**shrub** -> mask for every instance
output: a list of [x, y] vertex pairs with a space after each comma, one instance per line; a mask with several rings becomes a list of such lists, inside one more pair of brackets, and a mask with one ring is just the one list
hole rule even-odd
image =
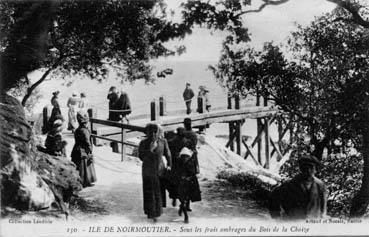
[[253, 174], [248, 172], [236, 171], [228, 168], [224, 168], [218, 172], [216, 177], [219, 179], [223, 179], [229, 182], [232, 186], [243, 189], [248, 191], [249, 195], [257, 201], [264, 206], [266, 206], [269, 199], [270, 193], [273, 187], [272, 185], [264, 182], [259, 179], [256, 174]]

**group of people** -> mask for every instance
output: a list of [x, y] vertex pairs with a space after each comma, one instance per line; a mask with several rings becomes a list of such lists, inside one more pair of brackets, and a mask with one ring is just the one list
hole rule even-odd
[[73, 92], [71, 97], [69, 97], [67, 103], [67, 107], [69, 108], [68, 113], [68, 130], [71, 130], [73, 133], [78, 126], [77, 115], [77, 111], [82, 111], [86, 113], [90, 105], [85, 93], [84, 92], [80, 93], [80, 98], [77, 97], [77, 92]]
[[120, 95], [118, 94], [116, 86], [112, 86], [109, 90], [107, 97], [109, 101], [109, 115], [108, 120], [115, 121], [121, 121], [125, 118], [128, 124], [130, 122], [129, 121], [127, 117], [132, 111], [130, 100], [127, 93], [123, 91], [120, 92]]
[[[142, 163], [143, 197], [144, 201], [143, 206], [145, 215], [155, 221], [163, 212], [163, 207], [166, 207], [166, 191], [172, 200], [172, 205], [176, 206], [177, 200], [181, 201], [178, 212], [179, 216], [184, 214], [184, 221], [189, 222], [188, 212], [191, 211], [190, 202], [201, 201], [201, 193], [197, 177], [199, 173], [199, 166], [197, 154], [197, 135], [192, 129], [190, 118], [184, 118], [184, 127], [177, 128], [176, 133], [172, 132], [165, 133], [162, 127], [154, 123], [146, 124], [146, 138], [139, 143], [138, 155]], [[327, 204], [327, 190], [325, 184], [315, 176], [320, 162], [315, 156], [307, 155], [299, 159], [300, 173], [289, 181], [277, 187], [271, 192], [269, 208], [272, 218], [295, 219], [320, 218], [325, 217]], [[67, 104], [70, 109], [68, 113], [69, 121], [68, 125], [73, 127], [75, 142], [71, 155], [71, 159], [79, 173], [83, 187], [91, 187], [96, 180], [96, 176], [92, 151], [91, 134], [88, 127], [89, 117], [87, 113], [88, 102], [84, 93], [81, 93], [81, 99], [77, 98], [74, 92]], [[53, 108], [48, 124], [48, 132], [45, 144], [46, 152], [52, 155], [67, 157], [65, 149], [66, 143], [62, 136], [64, 119], [61, 113], [58, 99], [59, 91], [55, 91], [51, 100]], [[120, 121], [130, 110], [130, 103], [126, 93], [122, 93], [119, 97], [114, 86], [109, 91], [109, 119], [113, 121]], [[189, 104], [186, 100], [187, 113], [191, 113], [191, 100], [194, 96], [189, 84], [187, 83], [183, 98], [189, 98]], [[207, 95], [207, 90], [203, 86], [198, 94]], [[78, 126], [71, 123], [74, 112]]]
[[[89, 103], [84, 92], [80, 94], [81, 98], [77, 98], [77, 93], [73, 92], [72, 96], [68, 100], [67, 105], [69, 109], [68, 114], [69, 121], [68, 122], [68, 129], [74, 133], [75, 143], [71, 154], [72, 160], [75, 164], [80, 176], [83, 187], [92, 186], [96, 179], [96, 175], [93, 160], [91, 138], [91, 134], [88, 128], [89, 117], [86, 110], [89, 108]], [[67, 143], [63, 138], [62, 133], [64, 126], [64, 118], [61, 113], [59, 99], [58, 100], [59, 91], [54, 91], [51, 101], [53, 108], [47, 124], [48, 133], [45, 142], [45, 152], [51, 155], [67, 157], [65, 146], [66, 148]]]
[[[87, 98], [86, 93], [82, 92], [79, 98], [77, 96], [78, 92], [73, 92], [71, 97], [69, 98], [67, 102], [68, 112], [68, 130], [70, 130], [73, 132], [78, 127], [77, 118], [76, 116], [78, 111], [82, 111], [87, 112], [90, 106], [89, 102]], [[56, 91], [52, 93], [53, 95], [51, 99], [51, 104], [53, 107], [50, 118], [49, 119], [47, 123], [47, 125], [44, 129], [44, 133], [51, 130], [52, 129], [54, 125], [53, 126], [54, 121], [59, 120], [62, 113], [61, 112], [61, 108], [59, 100], [59, 97], [60, 91]]]
[[[81, 180], [82, 186], [85, 187], [93, 186], [93, 183], [96, 182], [96, 176], [92, 151], [91, 133], [88, 127], [89, 118], [88, 113], [82, 110], [77, 112], [76, 119], [79, 125], [74, 131], [75, 144], [72, 150], [71, 157], [72, 162], [76, 165], [76, 168], [79, 173]], [[51, 155], [67, 157], [66, 151], [65, 147], [67, 143], [63, 138], [62, 134], [64, 119], [60, 113], [57, 120], [54, 121], [52, 129], [48, 133], [45, 142], [45, 152]]]
[[[181, 127], [177, 129], [177, 133], [165, 136], [162, 128], [158, 124], [151, 123], [146, 126], [146, 138], [140, 142], [138, 151], [142, 164], [143, 195], [144, 201], [144, 213], [155, 222], [162, 213], [165, 206], [166, 208], [166, 191], [169, 191], [169, 196], [172, 200], [172, 205], [175, 206], [177, 198], [180, 202], [178, 214], [180, 215], [184, 214], [184, 221], [189, 222], [188, 211], [191, 211], [190, 206], [190, 202], [201, 201], [201, 194], [199, 184], [196, 176], [199, 172], [199, 167], [196, 147], [197, 141], [197, 137], [191, 127], [191, 120], [187, 117], [184, 122], [185, 128]], [[166, 163], [162, 158], [165, 157]]]
[[[202, 103], [206, 104], [205, 105], [205, 109], [209, 112], [211, 107], [211, 105], [209, 97], [209, 91], [206, 86], [199, 86], [198, 99], [198, 111], [196, 112], [203, 112], [202, 109]], [[192, 99], [193, 99], [195, 95], [191, 87], [191, 85], [190, 83], [186, 83], [186, 87], [183, 93], [183, 98], [185, 102], [186, 108], [186, 114], [191, 114], [192, 111], [191, 107]]]

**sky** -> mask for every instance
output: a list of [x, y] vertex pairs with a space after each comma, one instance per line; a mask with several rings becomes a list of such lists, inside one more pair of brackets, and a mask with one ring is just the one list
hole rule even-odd
[[[276, 43], [281, 43], [289, 37], [290, 32], [296, 29], [296, 24], [307, 25], [317, 16], [329, 12], [334, 9], [336, 5], [324, 0], [291, 0], [285, 4], [274, 6], [268, 6], [258, 13], [253, 13], [246, 15], [243, 19], [251, 34], [251, 40], [250, 45], [258, 49], [262, 48], [263, 42], [272, 41]], [[197, 27], [192, 34], [188, 36], [183, 40], [177, 40], [166, 43], [169, 47], [180, 44], [186, 45], [186, 53], [180, 56], [172, 57], [171, 60], [188, 61], [217, 61], [220, 55], [221, 48], [221, 44], [227, 34], [224, 32], [215, 32], [212, 34], [208, 29], [201, 29]], [[173, 9], [176, 13], [173, 20], [178, 20], [180, 11], [179, 6], [182, 1], [174, 0], [166, 0], [169, 9]], [[260, 1], [254, 0], [256, 9]]]

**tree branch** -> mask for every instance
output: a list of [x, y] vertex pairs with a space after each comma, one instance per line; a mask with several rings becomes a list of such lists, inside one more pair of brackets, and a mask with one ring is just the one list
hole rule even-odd
[[333, 3], [334, 3], [348, 11], [350, 14], [351, 12], [352, 17], [351, 19], [339, 18], [338, 17], [335, 21], [341, 20], [342, 21], [355, 23], [362, 26], [366, 28], [369, 28], [369, 21], [365, 20], [359, 13], [361, 6], [358, 5], [348, 0], [326, 0]]
[[52, 70], [54, 70], [60, 63], [62, 59], [58, 59], [57, 62], [54, 63], [42, 76], [39, 80], [28, 88], [27, 91], [26, 95], [23, 98], [21, 103], [23, 107], [24, 106], [25, 106], [27, 101], [31, 95], [34, 90], [45, 80]]
[[280, 5], [285, 3], [289, 1], [290, 0], [280, 0], [276, 1], [268, 0], [263, 0], [264, 3], [260, 5], [258, 9], [255, 9], [243, 11], [236, 15], [234, 16], [236, 17], [240, 17], [242, 15], [250, 13], [254, 13], [261, 12], [266, 6], [271, 5]]

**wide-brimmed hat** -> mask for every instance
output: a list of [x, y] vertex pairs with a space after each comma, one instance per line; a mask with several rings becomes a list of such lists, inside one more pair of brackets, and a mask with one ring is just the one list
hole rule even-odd
[[312, 164], [318, 166], [322, 165], [321, 164], [321, 163], [315, 156], [311, 155], [303, 155], [298, 161], [299, 165], [308, 164]]
[[83, 111], [79, 111], [78, 113], [77, 111], [77, 115], [76, 118], [77, 116], [77, 121], [80, 123], [88, 123], [89, 121], [89, 117], [87, 113]]
[[63, 129], [63, 121], [60, 119], [58, 119], [53, 122], [52, 131], [55, 132], [61, 132]]
[[78, 93], [75, 91], [73, 91], [72, 94], [72, 96], [77, 96]]
[[205, 86], [203, 86], [203, 91], [208, 92], [209, 92], [208, 88]]

